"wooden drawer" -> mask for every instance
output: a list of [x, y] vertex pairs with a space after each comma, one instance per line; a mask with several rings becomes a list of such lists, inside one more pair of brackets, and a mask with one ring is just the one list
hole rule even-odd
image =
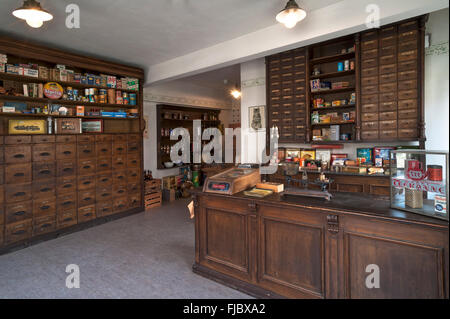
[[99, 157], [111, 157], [112, 153], [112, 144], [110, 143], [97, 143], [95, 149], [96, 147], [96, 156]]
[[54, 143], [55, 141], [55, 135], [34, 135], [36, 136], [32, 136], [32, 143], [37, 143], [35, 144], [44, 143]]
[[141, 187], [140, 183], [131, 183], [127, 185], [127, 190], [129, 194], [137, 193], [141, 193]]
[[374, 29], [373, 30], [365, 32], [364, 31], [361, 35], [361, 39], [362, 41], [377, 40], [378, 38], [378, 30]]
[[379, 99], [379, 98], [378, 94], [374, 94], [370, 95], [363, 95], [361, 98], [362, 103], [365, 104], [374, 104], [378, 103]]
[[35, 217], [51, 215], [56, 215], [56, 197], [51, 198], [34, 200], [33, 201], [33, 216]]
[[136, 208], [141, 206], [141, 195], [139, 194], [128, 195], [128, 208]]
[[415, 138], [418, 136], [418, 132], [417, 128], [409, 128], [407, 129], [399, 129], [398, 132], [398, 137], [401, 138]]
[[79, 159], [78, 162], [78, 174], [81, 175], [90, 175], [95, 174], [96, 170], [96, 160], [94, 159]]
[[31, 143], [31, 136], [27, 135], [20, 135], [16, 136], [5, 136], [4, 141], [5, 144], [8, 145], [23, 144], [27, 144]]
[[[386, 46], [381, 48], [380, 51], [380, 56], [386, 56], [397, 55], [397, 47], [394, 45], [390, 45], [392, 46]], [[394, 59], [394, 62], [390, 62], [393, 63], [396, 61]]]
[[27, 183], [23, 184], [17, 184], [7, 185], [4, 189], [4, 201], [7, 203], [11, 203], [24, 201], [31, 200], [32, 196], [32, 190], [31, 183]]
[[124, 211], [128, 209], [128, 198], [125, 196], [121, 197], [119, 197], [114, 199], [113, 202], [113, 211], [114, 213]]
[[382, 65], [379, 67], [379, 71], [380, 75], [385, 74], [389, 74], [398, 72], [397, 71], [397, 64], [390, 64], [386, 65]]
[[396, 111], [397, 109], [397, 102], [395, 101], [391, 101], [387, 102], [382, 102], [379, 104], [379, 108], [380, 112], [392, 111]]
[[417, 62], [417, 57], [418, 51], [416, 50], [408, 50], [410, 51], [399, 52], [398, 55], [398, 61], [401, 62], [407, 61], [409, 60], [413, 60]]
[[417, 89], [412, 89], [410, 90], [399, 90], [398, 92], [398, 96], [399, 100], [408, 99], [416, 99], [417, 97]]
[[380, 112], [379, 115], [379, 120], [381, 121], [392, 120], [396, 120], [397, 118], [397, 112]]
[[361, 52], [361, 56], [362, 60], [373, 59], [378, 57], [378, 48], [373, 48], [375, 49], [368, 50], [364, 50]]
[[95, 157], [95, 144], [91, 144], [79, 143], [77, 146], [77, 150], [78, 158], [81, 159], [91, 158]]
[[380, 64], [383, 65], [387, 65], [396, 63], [396, 55], [395, 55], [391, 54], [393, 55], [389, 55], [381, 56], [380, 59]]
[[380, 84], [379, 88], [381, 93], [386, 92], [392, 92], [397, 90], [397, 84], [396, 82], [392, 82], [390, 83]]
[[384, 47], [388, 47], [396, 45], [397, 41], [397, 39], [396, 35], [388, 35], [390, 36], [382, 37], [380, 40], [380, 44], [382, 48]]
[[417, 128], [418, 123], [416, 118], [411, 118], [409, 119], [399, 119], [398, 121], [398, 125], [399, 129], [410, 128]]
[[362, 122], [362, 129], [366, 131], [371, 131], [378, 130], [379, 128], [379, 122], [377, 121], [364, 121], [366, 122]]
[[116, 134], [118, 135], [113, 135], [113, 143], [117, 144], [117, 143], [121, 144], [126, 142], [127, 140], [127, 136], [124, 134]]
[[362, 60], [361, 65], [361, 66], [363, 69], [367, 68], [371, 68], [379, 66], [378, 65], [378, 58], [374, 58], [370, 59]]
[[127, 185], [113, 185], [113, 197], [126, 196], [127, 194]]
[[378, 48], [378, 40], [376, 39], [372, 39], [374, 40], [362, 41], [361, 44], [361, 49], [365, 51], [374, 49]]
[[393, 101], [397, 100], [397, 93], [395, 90], [394, 92], [390, 92], [380, 93], [379, 96], [380, 102], [384, 102]]
[[32, 221], [30, 220], [25, 220], [27, 221], [22, 221], [8, 225], [6, 225], [5, 230], [5, 244], [7, 245], [25, 240], [31, 237], [32, 233]]
[[6, 204], [5, 207], [5, 220], [6, 224], [9, 224], [21, 221], [28, 219], [32, 219], [33, 216], [32, 211], [32, 202], [30, 201], [25, 201], [18, 203]]
[[92, 220], [96, 218], [96, 212], [95, 205], [91, 205], [87, 206], [78, 208], [78, 223], [82, 223], [85, 222]]
[[97, 188], [96, 193], [96, 201], [98, 202], [107, 201], [111, 201], [112, 199], [112, 186], [104, 188]]
[[111, 143], [112, 141], [112, 135], [108, 134], [100, 134], [95, 136], [95, 142], [98, 143]]
[[416, 30], [409, 30], [411, 31], [399, 32], [399, 43], [404, 42], [412, 41], [413, 40], [417, 40], [418, 38], [418, 31]]
[[406, 71], [398, 72], [398, 79], [399, 81], [415, 79], [417, 78], [417, 70], [415, 69]]
[[106, 157], [108, 158], [97, 158], [97, 172], [102, 172], [111, 171], [112, 167], [111, 162], [111, 157]]
[[379, 33], [380, 37], [386, 37], [394, 35], [395, 36], [397, 32], [397, 27], [394, 25], [391, 26], [383, 27], [379, 30]]
[[39, 217], [34, 220], [33, 227], [33, 235], [39, 235], [43, 234], [48, 233], [55, 230], [56, 228], [56, 216], [54, 215], [52, 216], [47, 216]]
[[399, 109], [398, 111], [398, 115], [400, 119], [404, 119], [417, 118], [418, 112], [418, 110], [416, 109]]
[[32, 160], [36, 162], [37, 161], [54, 161], [55, 159], [55, 145], [53, 144], [36, 144], [32, 146]]
[[415, 99], [410, 99], [406, 100], [402, 100], [398, 101], [398, 109], [416, 109], [417, 111], [417, 100]]
[[127, 179], [128, 183], [135, 183], [140, 181], [141, 179], [140, 169], [136, 168], [130, 168], [132, 169], [128, 169]]
[[384, 120], [379, 122], [379, 127], [380, 131], [384, 130], [388, 130], [397, 129], [397, 120]]
[[409, 60], [407, 61], [403, 61], [398, 63], [398, 71], [401, 72], [406, 71], [417, 70], [417, 61], [415, 60]]
[[96, 200], [96, 193], [95, 189], [91, 190], [78, 190], [78, 206], [81, 207], [87, 206], [90, 205], [95, 204]]
[[113, 183], [118, 185], [118, 184], [122, 185], [127, 183], [127, 172], [126, 170], [123, 170], [119, 171], [115, 171], [112, 173]]
[[378, 93], [378, 85], [373, 85], [371, 86], [363, 86], [361, 89], [361, 93], [366, 95], [369, 94], [373, 94]]
[[79, 191], [83, 190], [84, 191], [90, 189], [92, 189], [96, 187], [96, 176], [94, 175], [86, 175], [84, 176], [78, 176], [77, 185]]
[[56, 135], [56, 143], [76, 143], [76, 135]]
[[95, 140], [95, 136], [93, 135], [77, 135], [77, 143], [82, 144], [89, 144], [94, 145]]
[[110, 201], [106, 201], [98, 202], [96, 205], [96, 213], [97, 217], [104, 217], [113, 214], [113, 204], [111, 199]]
[[56, 188], [57, 194], [58, 196], [64, 194], [70, 194], [76, 191], [77, 187], [77, 179], [74, 175], [69, 177], [58, 177], [57, 180], [57, 184]]
[[109, 186], [112, 185], [113, 180], [112, 178], [112, 174], [110, 173], [104, 174], [97, 174], [96, 179], [96, 187], [99, 188], [104, 188]]
[[380, 130], [380, 139], [390, 140], [392, 139], [396, 139], [397, 137], [397, 130]]
[[128, 142], [127, 147], [127, 153], [130, 154], [139, 153], [140, 149], [140, 143], [138, 142]]
[[56, 183], [55, 179], [51, 178], [53, 179], [42, 180], [37, 182], [33, 182], [32, 185], [32, 195], [33, 199], [39, 199], [53, 197], [56, 195]]
[[379, 137], [379, 132], [378, 130], [368, 131], [362, 130], [361, 133], [361, 139], [364, 140], [377, 140]]
[[66, 176], [72, 176], [77, 174], [77, 164], [76, 160], [72, 159], [70, 160], [59, 160], [57, 161], [56, 170], [56, 175], [57, 177]]
[[45, 179], [48, 179], [56, 176], [56, 166], [55, 162], [34, 162], [33, 165], [33, 181]]
[[130, 154], [127, 159], [127, 167], [130, 168], [140, 168], [141, 164], [139, 155], [137, 154]]
[[362, 69], [361, 72], [362, 77], [368, 77], [377, 76], [379, 72], [378, 69], [378, 67], [372, 67], [374, 68], [370, 68]]
[[14, 164], [6, 165], [5, 168], [5, 183], [8, 184], [14, 184], [31, 182], [32, 178], [32, 174], [31, 163], [27, 163], [25, 164]]
[[59, 160], [66, 160], [75, 159], [76, 157], [76, 144], [56, 144], [56, 159]]
[[392, 82], [396, 82], [397, 80], [397, 74], [395, 73], [390, 73], [388, 74], [384, 74], [380, 75], [379, 80], [380, 84], [383, 84]]
[[69, 209], [71, 210], [66, 210], [58, 212], [57, 215], [57, 228], [60, 229], [72, 226], [76, 224], [77, 224], [77, 210], [75, 209]]
[[417, 89], [417, 80], [415, 79], [410, 79], [412, 80], [399, 81], [398, 84], [398, 89], [401, 90], [408, 90]]
[[378, 85], [378, 76], [373, 76], [371, 77], [364, 77], [361, 79], [361, 83], [362, 87], [367, 86], [368, 86]]
[[361, 120], [364, 121], [377, 121], [378, 119], [378, 113], [362, 113], [361, 116]]
[[77, 194], [78, 193], [74, 192], [72, 193], [62, 194], [57, 196], [56, 203], [57, 207], [57, 211], [59, 211], [78, 208], [77, 207]]
[[4, 149], [4, 153], [5, 163], [17, 164], [20, 163], [26, 163], [31, 162], [31, 146], [29, 145], [21, 145], [19, 146], [5, 146]]
[[414, 40], [410, 41], [405, 41], [401, 42], [398, 44], [399, 52], [403, 52], [417, 50], [418, 48], [418, 42], [417, 40]]
[[125, 143], [114, 143], [113, 146], [113, 150], [112, 152], [114, 156], [119, 155], [125, 155], [127, 152], [127, 144]]

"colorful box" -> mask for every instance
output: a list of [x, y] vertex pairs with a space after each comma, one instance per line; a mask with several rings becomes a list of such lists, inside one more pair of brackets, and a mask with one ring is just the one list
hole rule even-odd
[[360, 163], [373, 163], [373, 156], [372, 149], [370, 148], [357, 148], [357, 158], [360, 159]]
[[77, 106], [76, 109], [76, 115], [79, 116], [84, 116], [84, 108], [85, 110], [84, 106]]

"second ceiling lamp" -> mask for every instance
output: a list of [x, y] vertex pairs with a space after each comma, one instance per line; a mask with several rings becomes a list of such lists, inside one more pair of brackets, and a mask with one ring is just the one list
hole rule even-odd
[[285, 8], [276, 16], [276, 20], [281, 23], [285, 25], [285, 27], [290, 28], [296, 27], [295, 26], [295, 25], [306, 17], [306, 11], [298, 6], [298, 5], [295, 0], [289, 0]]

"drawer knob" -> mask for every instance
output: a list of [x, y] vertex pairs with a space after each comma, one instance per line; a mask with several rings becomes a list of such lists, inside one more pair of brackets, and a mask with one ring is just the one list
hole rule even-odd
[[99, 166], [103, 167], [107, 167], [109, 165], [107, 164], [102, 164]]
[[46, 152], [42, 152], [44, 153], [40, 153], [40, 156], [50, 156], [50, 153]]
[[93, 199], [91, 197], [87, 197], [82, 200], [87, 201], [89, 201]]
[[23, 173], [17, 173], [13, 175], [15, 176], [13, 177], [22, 177], [26, 175]]
[[17, 211], [19, 212], [15, 212], [14, 215], [19, 216], [21, 216], [27, 213], [24, 211]]
[[41, 206], [40, 209], [43, 210], [47, 210], [51, 207], [48, 205], [44, 205], [46, 206]]
[[23, 192], [18, 192], [13, 195], [14, 196], [16, 197], [23, 196], [27, 193]]
[[107, 178], [105, 178], [100, 181], [105, 182], [106, 182], [110, 179]]
[[64, 151], [63, 154], [68, 155], [73, 153], [70, 151]]
[[118, 151], [122, 151], [124, 149], [120, 147], [121, 148], [117, 148]]
[[118, 192], [119, 194], [124, 193], [124, 190], [119, 190]]
[[92, 151], [88, 150], [83, 150], [84, 153], [90, 153]]
[[42, 192], [46, 192], [51, 191], [51, 188], [43, 188], [39, 191]]
[[40, 174], [49, 174], [52, 172], [49, 170], [43, 170], [38, 173]]
[[11, 233], [14, 235], [20, 235], [25, 233], [25, 230], [20, 230], [15, 232]]
[[106, 197], [110, 195], [109, 193], [104, 193], [100, 196], [105, 197]]
[[86, 181], [82, 183], [85, 185], [88, 185], [92, 182], [90, 181]]
[[109, 150], [107, 149], [101, 149], [102, 152], [107, 152]]
[[87, 213], [83, 215], [86, 217], [88, 217], [94, 215], [91, 213]]
[[16, 154], [12, 157], [19, 159], [19, 158], [23, 158], [26, 156], [23, 154]]

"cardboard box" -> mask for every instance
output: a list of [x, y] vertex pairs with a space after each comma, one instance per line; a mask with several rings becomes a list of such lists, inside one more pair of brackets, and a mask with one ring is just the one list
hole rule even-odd
[[23, 73], [24, 77], [25, 76], [31, 77], [38, 78], [39, 73], [38, 70], [26, 68], [24, 68]]
[[6, 64], [4, 63], [0, 63], [0, 72], [4, 73], [6, 70]]

